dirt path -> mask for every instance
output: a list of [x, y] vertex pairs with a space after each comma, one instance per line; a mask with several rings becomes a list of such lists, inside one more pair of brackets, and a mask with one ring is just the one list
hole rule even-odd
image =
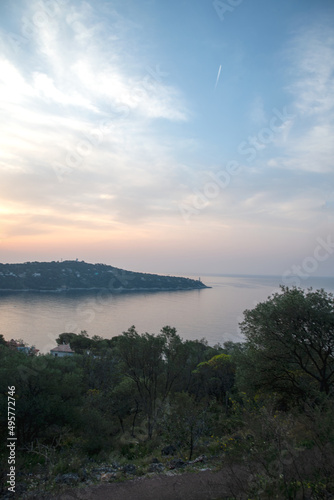
[[57, 496], [49, 497], [55, 500], [220, 500], [233, 498], [242, 500], [248, 497], [243, 492], [244, 487], [247, 485], [249, 474], [244, 468], [239, 466], [232, 468], [225, 468], [217, 472], [207, 470], [202, 472], [167, 475], [163, 474], [150, 477], [138, 478], [118, 483], [103, 484], [96, 486], [91, 486], [80, 489], [69, 490]]

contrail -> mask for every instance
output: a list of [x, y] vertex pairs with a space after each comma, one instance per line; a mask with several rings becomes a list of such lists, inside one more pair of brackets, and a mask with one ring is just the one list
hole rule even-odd
[[219, 79], [221, 71], [222, 66], [220, 64], [219, 68], [216, 81], [215, 88], [216, 89]]

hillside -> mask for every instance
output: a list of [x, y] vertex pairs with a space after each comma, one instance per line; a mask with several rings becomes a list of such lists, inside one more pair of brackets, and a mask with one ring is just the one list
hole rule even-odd
[[208, 288], [200, 281], [187, 278], [166, 276], [127, 271], [104, 264], [93, 264], [82, 261], [68, 261], [58, 262], [29, 262], [17, 264], [0, 264], [0, 290], [21, 291], [25, 290], [38, 291], [59, 291], [87, 289], [106, 289], [110, 291], [143, 290], [182, 290]]

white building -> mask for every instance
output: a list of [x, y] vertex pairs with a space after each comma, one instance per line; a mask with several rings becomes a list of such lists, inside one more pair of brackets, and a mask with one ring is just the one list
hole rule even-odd
[[50, 350], [50, 354], [51, 354], [56, 357], [72, 356], [72, 355], [76, 353], [71, 349], [69, 344], [61, 344], [63, 345], [58, 345], [58, 346]]

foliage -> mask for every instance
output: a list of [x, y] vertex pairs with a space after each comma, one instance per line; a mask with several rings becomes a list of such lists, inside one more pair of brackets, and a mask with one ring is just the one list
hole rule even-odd
[[230, 342], [212, 347], [203, 339], [199, 341], [183, 341], [173, 327], [165, 326], [158, 334], [138, 333], [134, 326], [114, 339], [90, 338], [86, 332], [60, 334], [57, 343], [69, 342], [77, 354], [63, 358], [47, 355], [29, 356], [0, 342], [0, 420], [2, 455], [6, 457], [7, 399], [8, 386], [15, 386], [17, 449], [18, 459], [26, 470], [40, 465], [53, 483], [56, 474], [76, 470], [83, 477], [83, 461], [112, 460], [124, 465], [131, 461], [141, 470], [158, 457], [167, 464], [171, 457], [158, 456], [164, 446], [176, 449], [177, 456], [191, 461], [199, 453], [212, 456], [232, 472], [242, 469], [247, 472], [249, 480], [244, 486], [245, 498], [330, 498], [334, 493], [334, 478], [333, 321], [333, 298], [322, 290], [316, 292], [283, 288], [281, 294], [276, 294], [246, 313], [242, 328], [247, 340], [244, 344]]
[[105, 353], [106, 350], [114, 345], [112, 339], [108, 340], [96, 335], [89, 339], [88, 333], [82, 330], [80, 334], [70, 333], [61, 333], [56, 340], [58, 345], [65, 344], [69, 344], [74, 351], [79, 354], [83, 354], [87, 352], [95, 354]]
[[162, 386], [161, 381], [163, 370], [163, 360], [162, 356], [163, 342], [162, 337], [156, 336], [146, 333], [142, 335], [138, 334], [133, 325], [119, 340], [117, 346], [119, 354], [124, 364], [126, 376], [134, 382], [138, 396], [147, 416], [147, 422], [148, 436], [152, 438], [157, 401], [159, 394], [157, 389]]
[[188, 455], [188, 460], [192, 459], [195, 446], [197, 442], [208, 430], [208, 405], [197, 402], [193, 396], [185, 392], [181, 393], [176, 393], [173, 398], [173, 403], [166, 405], [164, 413], [163, 425], [166, 436], [170, 442], [179, 443], [179, 447], [187, 449]]
[[247, 350], [243, 359], [244, 381], [249, 381], [255, 389], [283, 394], [290, 398], [292, 394], [303, 400], [310, 391], [317, 392], [332, 393], [334, 384], [334, 304], [333, 295], [321, 290], [316, 291], [282, 287], [282, 294], [276, 293], [265, 302], [257, 305], [253, 310], [245, 311], [245, 319], [241, 325], [241, 329], [247, 340]]
[[77, 289], [81, 290], [94, 288], [105, 293], [117, 292], [126, 289], [145, 289], [149, 290], [162, 289], [198, 289], [207, 287], [198, 280], [180, 277], [164, 276], [127, 271], [103, 264], [93, 264], [82, 261], [68, 261], [58, 262], [29, 262], [17, 264], [0, 264], [0, 289], [17, 290], [52, 290], [65, 291], [69, 289]]
[[210, 396], [214, 396], [218, 402], [225, 404], [226, 412], [228, 409], [228, 400], [230, 392], [234, 385], [236, 367], [230, 355], [223, 353], [213, 356], [210, 360], [199, 363], [194, 373], [198, 374], [201, 380], [201, 385], [205, 394]]

